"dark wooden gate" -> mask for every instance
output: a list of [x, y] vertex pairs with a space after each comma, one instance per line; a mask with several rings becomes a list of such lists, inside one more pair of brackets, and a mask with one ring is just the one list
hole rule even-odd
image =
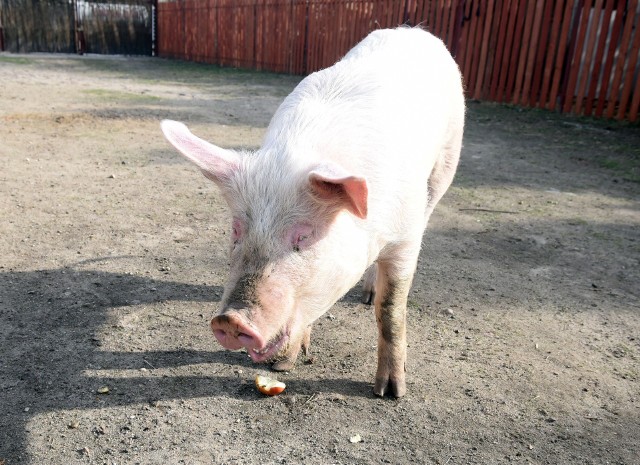
[[17, 53], [34, 52], [54, 52], [71, 53], [75, 52], [73, 3], [65, 0], [0, 0], [0, 18], [1, 30], [3, 38], [4, 50]]
[[137, 55], [152, 55], [153, 45], [152, 31], [156, 0], [0, 0], [0, 49], [16, 53], [45, 52], [114, 54]]

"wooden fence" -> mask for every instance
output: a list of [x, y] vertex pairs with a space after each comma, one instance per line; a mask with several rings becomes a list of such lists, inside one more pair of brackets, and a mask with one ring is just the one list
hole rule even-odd
[[155, 0], [0, 0], [0, 49], [18, 53], [43, 52], [121, 54], [152, 55], [152, 13]]
[[158, 47], [160, 56], [232, 66], [298, 74], [306, 74], [330, 65], [372, 30], [405, 24], [414, 25], [420, 24], [443, 39], [458, 62], [465, 80], [468, 97], [609, 118], [637, 121], [640, 102], [639, 68], [640, 38], [640, 0], [269, 0], [160, 0], [158, 7]]

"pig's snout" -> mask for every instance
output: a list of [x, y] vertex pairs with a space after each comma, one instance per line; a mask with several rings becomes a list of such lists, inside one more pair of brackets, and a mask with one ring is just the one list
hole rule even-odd
[[236, 312], [229, 312], [218, 315], [211, 320], [211, 328], [216, 338], [223, 347], [232, 350], [236, 350], [244, 347], [248, 349], [262, 348], [265, 343], [264, 339], [256, 328], [242, 315]]

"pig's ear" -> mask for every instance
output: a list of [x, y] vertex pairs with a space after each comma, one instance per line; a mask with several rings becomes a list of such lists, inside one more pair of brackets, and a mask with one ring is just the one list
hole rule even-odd
[[337, 205], [348, 210], [356, 216], [362, 219], [367, 218], [367, 210], [368, 192], [366, 180], [361, 177], [351, 175], [342, 168], [338, 166], [328, 166], [324, 165], [315, 169], [309, 173], [309, 180], [312, 192], [320, 199]]
[[161, 124], [161, 128], [168, 141], [183, 155], [198, 166], [206, 177], [218, 183], [226, 180], [238, 169], [239, 163], [239, 157], [237, 153], [218, 147], [203, 140], [192, 134], [185, 125], [179, 122], [168, 120], [164, 120]]

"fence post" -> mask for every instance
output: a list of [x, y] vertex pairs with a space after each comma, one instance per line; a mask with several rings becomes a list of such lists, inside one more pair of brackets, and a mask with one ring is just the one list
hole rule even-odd
[[3, 10], [4, 12], [3, 5], [3, 0], [0, 0], [0, 52], [5, 50], [4, 41], [3, 18]]
[[303, 49], [303, 56], [302, 71], [304, 75], [309, 74], [308, 52], [309, 48], [309, 23], [310, 25], [309, 17], [310, 9], [309, 4], [309, 0], [305, 0], [305, 33]]
[[84, 32], [80, 16], [78, 12], [78, 5], [77, 0], [73, 0], [73, 18], [76, 53], [80, 55], [83, 55], [85, 51], [85, 41]]
[[157, 17], [158, 13], [157, 6], [158, 0], [151, 0], [151, 24], [152, 28], [151, 33], [151, 56], [155, 57], [158, 55], [157, 44], [157, 26], [158, 28]]
[[459, 0], [456, 5], [454, 15], [454, 26], [452, 31], [448, 31], [452, 34], [451, 41], [451, 48], [450, 52], [454, 59], [457, 60], [457, 55], [460, 42], [462, 35], [462, 30], [463, 24], [465, 20], [464, 12], [466, 4], [466, 0]]

